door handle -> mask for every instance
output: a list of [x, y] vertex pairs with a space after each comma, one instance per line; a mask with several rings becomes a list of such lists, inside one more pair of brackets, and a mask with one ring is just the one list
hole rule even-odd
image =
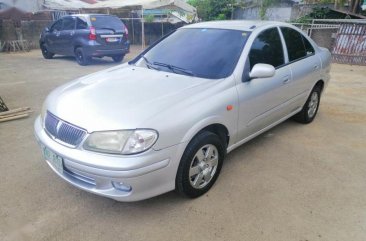
[[318, 65], [314, 65], [313, 68], [314, 72], [315, 71], [319, 69], [319, 66]]
[[289, 81], [290, 80], [289, 76], [285, 76], [283, 79], [283, 84], [287, 84]]
[[70, 34], [70, 36], [73, 36], [75, 32], [73, 30]]

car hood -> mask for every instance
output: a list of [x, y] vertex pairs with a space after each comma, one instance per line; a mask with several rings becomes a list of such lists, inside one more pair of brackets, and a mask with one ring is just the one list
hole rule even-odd
[[59, 87], [50, 94], [46, 101], [46, 107], [49, 111], [63, 120], [85, 129], [89, 132], [104, 130], [132, 129], [139, 128], [154, 128], [151, 126], [141, 126], [140, 124], [158, 114], [180, 102], [196, 94], [201, 92], [215, 81], [211, 80], [153, 70], [142, 67], [136, 67], [126, 64], [83, 77]]

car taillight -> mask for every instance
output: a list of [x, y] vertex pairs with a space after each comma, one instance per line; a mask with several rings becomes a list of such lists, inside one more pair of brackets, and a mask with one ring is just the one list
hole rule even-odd
[[129, 32], [127, 27], [125, 26], [124, 25], [125, 35], [126, 39], [128, 39]]
[[90, 40], [96, 40], [97, 39], [96, 32], [95, 28], [94, 27], [90, 27], [89, 41]]

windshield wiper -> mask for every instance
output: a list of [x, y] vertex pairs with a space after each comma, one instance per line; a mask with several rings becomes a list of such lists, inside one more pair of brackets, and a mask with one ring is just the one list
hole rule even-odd
[[144, 56], [142, 56], [143, 60], [145, 61], [146, 65], [149, 69], [152, 69], [160, 71], [160, 68], [154, 66], [154, 64], [153, 64]]
[[177, 73], [176, 71], [178, 71], [187, 75], [191, 76], [195, 76], [195, 75], [192, 71], [182, 68], [172, 65], [158, 62], [154, 62], [153, 65], [155, 65], [165, 67], [171, 70], [172, 72]]

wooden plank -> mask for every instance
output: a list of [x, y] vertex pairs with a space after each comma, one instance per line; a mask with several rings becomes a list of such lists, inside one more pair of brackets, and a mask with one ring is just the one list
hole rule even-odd
[[0, 119], [0, 123], [3, 122], [14, 120], [24, 118], [29, 116], [29, 114], [21, 114], [23, 115], [19, 115], [11, 117]]
[[20, 115], [29, 114], [33, 112], [34, 111], [29, 110], [28, 111], [24, 111], [11, 114], [3, 115], [0, 116], [0, 120], [3, 119], [16, 116]]
[[19, 108], [3, 112], [0, 112], [0, 116], [3, 116], [11, 114], [20, 112], [25, 111], [31, 110], [30, 109], [29, 107], [25, 107], [23, 108]]

